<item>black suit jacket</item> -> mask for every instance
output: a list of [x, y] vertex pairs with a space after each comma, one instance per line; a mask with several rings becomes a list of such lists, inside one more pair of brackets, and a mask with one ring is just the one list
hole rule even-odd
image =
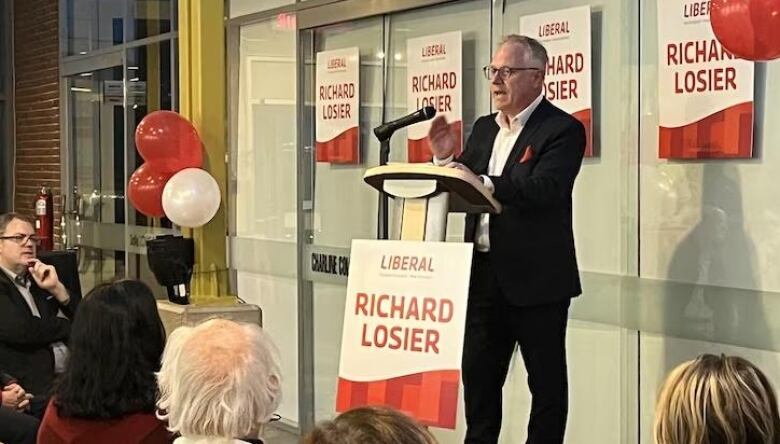
[[[572, 192], [575, 179], [580, 169], [586, 142], [585, 129], [579, 121], [543, 99], [528, 119], [511, 151], [502, 174], [495, 176], [489, 176], [495, 187], [494, 197], [504, 206], [501, 215], [491, 215], [489, 227], [491, 265], [496, 271], [499, 287], [513, 306], [528, 306], [556, 302], [579, 295], [581, 291], [572, 227]], [[494, 114], [481, 117], [475, 122], [464, 151], [458, 160], [477, 174], [486, 174], [495, 138], [499, 130]], [[479, 215], [467, 215], [465, 241], [474, 241]], [[529, 159], [520, 163], [524, 156]]]
[[[49, 396], [54, 376], [54, 356], [50, 344], [59, 341], [67, 342], [70, 330], [70, 322], [78, 304], [77, 298], [71, 297], [71, 301], [66, 307], [62, 307], [53, 296], [42, 290], [33, 282], [31, 288], [31, 293], [40, 313], [40, 318], [35, 317], [17, 287], [4, 271], [0, 269], [0, 368], [15, 376], [18, 382], [27, 392], [43, 396]], [[68, 319], [57, 317], [59, 308]]]

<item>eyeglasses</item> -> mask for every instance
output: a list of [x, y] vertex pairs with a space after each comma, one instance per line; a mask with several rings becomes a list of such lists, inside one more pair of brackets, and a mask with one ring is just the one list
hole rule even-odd
[[492, 80], [497, 73], [501, 80], [505, 80], [509, 78], [514, 72], [525, 71], [540, 71], [540, 68], [532, 67], [519, 67], [515, 68], [506, 66], [498, 68], [491, 66], [483, 66], [483, 72], [487, 80]]
[[0, 240], [9, 240], [19, 245], [23, 245], [29, 240], [33, 245], [38, 246], [41, 242], [41, 238], [34, 234], [27, 234], [29, 235], [21, 234], [10, 236], [0, 236]]

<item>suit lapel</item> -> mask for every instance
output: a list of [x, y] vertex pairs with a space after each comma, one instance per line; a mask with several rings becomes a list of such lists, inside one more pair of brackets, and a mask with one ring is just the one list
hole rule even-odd
[[480, 151], [480, 157], [477, 159], [475, 171], [478, 174], [487, 174], [490, 158], [492, 154], [494, 142], [499, 131], [499, 127], [495, 122], [495, 114], [492, 114], [493, 119], [485, 130], [486, 134], [478, 139], [479, 140], [483, 141], [484, 145]]
[[[54, 296], [38, 287], [36, 283], [33, 281], [30, 287], [30, 291], [33, 297], [33, 300], [37, 307], [40, 315], [43, 318], [47, 317], [52, 315], [51, 302], [54, 298]], [[56, 309], [54, 313], [56, 315]]]
[[544, 120], [544, 118], [547, 113], [549, 104], [546, 99], [542, 99], [538, 106], [531, 115], [521, 131], [504, 166], [502, 173], [502, 175], [507, 174], [511, 166], [518, 161], [518, 160], [528, 146], [528, 142]]
[[[0, 285], [7, 287], [5, 293], [10, 300], [15, 304], [21, 307], [31, 316], [33, 315], [32, 311], [14, 282], [9, 278], [3, 270], [0, 270]], [[37, 306], [41, 305], [36, 303]]]

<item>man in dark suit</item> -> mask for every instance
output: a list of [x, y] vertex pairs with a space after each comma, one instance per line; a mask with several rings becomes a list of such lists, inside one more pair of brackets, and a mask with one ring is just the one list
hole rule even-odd
[[572, 189], [583, 158], [586, 139], [582, 123], [545, 100], [543, 92], [547, 53], [539, 42], [524, 36], [510, 35], [502, 41], [485, 73], [491, 84], [491, 94], [497, 113], [479, 118], [475, 123], [463, 154], [453, 159], [454, 138], [444, 117], [434, 119], [429, 134], [435, 163], [477, 175], [503, 207], [501, 215], [468, 215], [464, 240], [475, 243], [462, 364], [467, 426], [466, 443], [496, 443], [501, 429], [502, 389], [515, 347], [519, 346], [527, 371], [532, 401], [527, 444], [562, 443], [566, 424], [568, 400], [565, 336], [570, 299], [581, 293], [572, 227]]
[[63, 370], [67, 353], [66, 342], [70, 329], [70, 321], [76, 309], [77, 301], [72, 302], [68, 292], [60, 281], [54, 267], [43, 263], [36, 259], [36, 248], [39, 242], [30, 220], [19, 214], [10, 213], [0, 215], [0, 366], [18, 379], [19, 384], [34, 395], [31, 405], [32, 412], [41, 414], [53, 382], [55, 371]]

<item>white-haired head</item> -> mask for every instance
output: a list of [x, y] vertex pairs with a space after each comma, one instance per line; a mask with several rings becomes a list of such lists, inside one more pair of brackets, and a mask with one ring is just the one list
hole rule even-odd
[[498, 47], [508, 44], [514, 44], [523, 47], [527, 65], [531, 67], [536, 67], [541, 69], [543, 75], [548, 63], [548, 55], [544, 46], [538, 41], [528, 36], [515, 34], [510, 34], [502, 37]]
[[213, 319], [194, 327], [178, 327], [170, 336], [162, 358], [162, 365], [158, 377], [160, 396], [157, 405], [159, 418], [168, 421], [168, 429], [183, 436], [200, 436], [234, 438], [248, 437], [257, 433], [272, 416], [281, 399], [281, 377], [278, 351], [268, 335], [257, 325], [239, 323], [222, 319]]

